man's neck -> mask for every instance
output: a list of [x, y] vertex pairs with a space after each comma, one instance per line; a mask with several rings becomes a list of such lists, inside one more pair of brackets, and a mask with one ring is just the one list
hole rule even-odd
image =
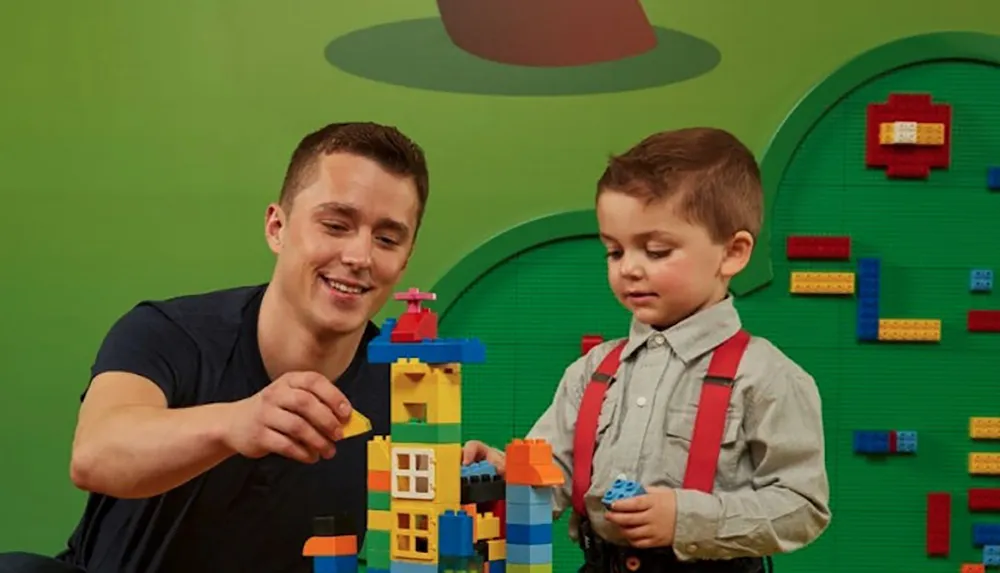
[[258, 324], [258, 342], [264, 367], [272, 381], [289, 372], [308, 371], [317, 372], [334, 382], [346, 371], [356, 355], [365, 331], [364, 327], [354, 332], [333, 334], [324, 336], [312, 331], [300, 322], [292, 309], [286, 307], [278, 294], [269, 286], [262, 300]]

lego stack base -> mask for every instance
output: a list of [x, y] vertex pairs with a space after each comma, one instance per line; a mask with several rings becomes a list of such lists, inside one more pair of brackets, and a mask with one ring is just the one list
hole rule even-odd
[[[984, 59], [989, 50], [975, 38], [958, 41], [914, 38], [858, 59], [808, 95], [786, 121], [764, 159], [773, 209], [768, 212], [771, 282], [753, 290], [741, 289], [737, 304], [747, 330], [770, 339], [815, 376], [822, 395], [834, 519], [829, 530], [810, 548], [774, 559], [777, 572], [955, 573], [981, 566], [990, 572], [1000, 523], [1000, 380], [996, 371], [1000, 344], [1000, 295], [995, 282], [1000, 265], [1000, 125], [1000, 68]], [[477, 383], [465, 387], [463, 434], [501, 443], [525, 433], [548, 404], [565, 368], [597, 334], [609, 339], [626, 335], [628, 317], [610, 294], [592, 212], [555, 216], [517, 229], [482, 248], [483, 262], [471, 255], [461, 268], [482, 268], [439, 306], [441, 335], [475, 334], [490, 343], [490, 362], [470, 365], [464, 372]], [[580, 551], [564, 534], [565, 522], [557, 522], [553, 547], [556, 572], [575, 573]], [[504, 244], [518, 249], [497, 254]], [[768, 168], [772, 157], [785, 157]]]

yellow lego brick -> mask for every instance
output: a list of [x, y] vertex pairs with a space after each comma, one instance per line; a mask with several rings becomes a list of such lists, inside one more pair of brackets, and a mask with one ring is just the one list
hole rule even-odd
[[461, 495], [461, 472], [462, 444], [411, 444], [393, 443], [391, 453], [391, 492], [394, 500], [411, 500], [446, 504], [449, 508], [460, 507]]
[[996, 453], [969, 453], [969, 470], [971, 474], [984, 475], [1000, 475], [1000, 454]]
[[342, 427], [344, 439], [352, 437], [366, 433], [372, 429], [372, 425], [369, 419], [359, 412], [355, 411], [352, 411], [348, 423]]
[[391, 422], [397, 424], [416, 419], [431, 424], [461, 424], [461, 364], [455, 363], [430, 365], [417, 359], [401, 358], [391, 365]]
[[945, 127], [943, 123], [921, 123], [917, 125], [916, 145], [944, 145], [944, 139]]
[[941, 321], [937, 319], [879, 319], [878, 340], [883, 341], [906, 341], [935, 342], [941, 340]]
[[791, 273], [790, 292], [794, 294], [825, 294], [848, 295], [855, 293], [855, 274], [851, 272], [806, 272], [796, 271]]
[[885, 145], [892, 144], [894, 140], [894, 134], [893, 123], [889, 122], [882, 122], [879, 127], [879, 143]]
[[553, 573], [553, 564], [549, 563], [523, 564], [507, 563], [504, 570], [509, 573]]
[[918, 131], [919, 125], [915, 122], [890, 122], [890, 123], [880, 123], [880, 143], [888, 145], [909, 144], [917, 144]]
[[390, 454], [391, 442], [391, 438], [387, 436], [375, 436], [367, 443], [367, 449], [368, 471], [390, 471], [392, 467]]
[[391, 531], [393, 522], [392, 516], [390, 511], [380, 510], [368, 510], [367, 516], [368, 530]]
[[487, 542], [487, 560], [491, 561], [506, 560], [506, 543], [504, 539], [494, 539]]
[[1000, 417], [970, 417], [970, 437], [974, 439], [1000, 439]]
[[484, 540], [492, 540], [500, 537], [500, 525], [499, 518], [494, 516], [490, 511], [476, 516], [474, 526], [474, 538], [476, 542]]
[[393, 500], [392, 517], [392, 534], [390, 540], [390, 559], [395, 560], [411, 560], [426, 563], [439, 563], [438, 542], [438, 530], [439, 516], [447, 510], [461, 511], [460, 505], [404, 500]]

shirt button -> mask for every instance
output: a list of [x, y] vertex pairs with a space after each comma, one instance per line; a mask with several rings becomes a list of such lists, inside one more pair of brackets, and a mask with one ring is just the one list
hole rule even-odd
[[697, 544], [691, 543], [693, 544], [689, 544], [687, 548], [689, 553], [693, 553], [697, 551], [698, 547]]
[[647, 399], [644, 397], [638, 397], [636, 401], [636, 404], [640, 407], [644, 407], [647, 403]]
[[652, 338], [650, 342], [652, 346], [657, 347], [663, 345], [665, 341], [664, 337], [661, 335], [657, 335]]

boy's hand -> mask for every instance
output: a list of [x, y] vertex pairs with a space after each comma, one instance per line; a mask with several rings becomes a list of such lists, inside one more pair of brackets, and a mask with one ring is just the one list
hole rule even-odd
[[606, 519], [620, 527], [624, 536], [632, 546], [639, 548], [664, 547], [672, 545], [674, 538], [676, 519], [676, 494], [672, 488], [651, 487], [647, 489], [647, 494], [615, 502], [606, 514]]
[[474, 440], [470, 440], [464, 445], [463, 450], [462, 464], [465, 465], [485, 460], [494, 466], [501, 477], [505, 475], [505, 452], [487, 446], [484, 442]]

